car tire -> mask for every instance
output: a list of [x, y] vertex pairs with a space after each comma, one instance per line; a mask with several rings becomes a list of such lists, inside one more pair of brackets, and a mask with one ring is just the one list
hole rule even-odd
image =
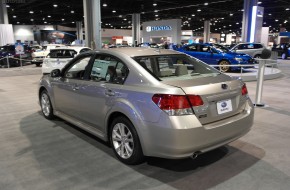
[[40, 66], [40, 62], [37, 62], [35, 63], [38, 68]]
[[144, 161], [144, 157], [142, 149], [138, 135], [132, 123], [125, 117], [121, 116], [114, 119], [110, 126], [110, 139], [111, 145], [116, 156], [120, 161], [126, 164], [130, 165], [134, 165], [142, 163]]
[[54, 113], [53, 115], [53, 110], [50, 98], [47, 91], [45, 90], [44, 89], [41, 93], [40, 98], [40, 104], [42, 113], [46, 119], [47, 119], [51, 120], [55, 118]]
[[219, 70], [222, 72], [229, 72], [231, 70], [230, 66], [227, 66], [231, 64], [227, 61], [225, 60], [223, 60], [219, 62], [219, 67], [220, 65]]

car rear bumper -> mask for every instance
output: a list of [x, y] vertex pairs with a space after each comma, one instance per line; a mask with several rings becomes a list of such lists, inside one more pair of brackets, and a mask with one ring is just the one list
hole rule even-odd
[[143, 142], [142, 146], [144, 154], [148, 156], [153, 156], [174, 159], [183, 158], [191, 156], [196, 152], [203, 153], [229, 143], [239, 138], [247, 133], [250, 129], [253, 123], [254, 113], [254, 109], [250, 100], [248, 100], [245, 107], [244, 111], [234, 116], [210, 124], [202, 125], [195, 116], [170, 117], [166, 127], [158, 125], [147, 125], [147, 134], [143, 135]]

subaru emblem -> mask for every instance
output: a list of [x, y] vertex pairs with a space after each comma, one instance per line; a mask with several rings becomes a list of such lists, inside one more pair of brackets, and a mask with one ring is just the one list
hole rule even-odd
[[227, 105], [227, 103], [226, 102], [222, 102], [221, 105], [224, 109]]
[[226, 84], [222, 84], [221, 87], [222, 89], [226, 90], [228, 87], [228, 85]]

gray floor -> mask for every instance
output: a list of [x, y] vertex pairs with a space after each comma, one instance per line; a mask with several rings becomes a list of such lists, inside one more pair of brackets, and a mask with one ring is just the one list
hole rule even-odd
[[[42, 117], [37, 101], [37, 86], [40, 76], [40, 69], [33, 66], [27, 66], [22, 69], [18, 68], [10, 69], [0, 69], [0, 190], [25, 190], [104, 189], [190, 189], [197, 190], [201, 189], [262, 190], [290, 189], [290, 72], [290, 60], [286, 61], [279, 60], [279, 66], [285, 75], [281, 78], [264, 82], [263, 100], [268, 106], [264, 108], [255, 108], [255, 122], [251, 131], [244, 137], [226, 146], [200, 156], [195, 160], [188, 159], [180, 160], [170, 160], [154, 158], [150, 158], [144, 163], [138, 166], [127, 166], [116, 160], [111, 150], [107, 145], [96, 138], [61, 120], [49, 121]], [[247, 86], [251, 97], [255, 99], [256, 82], [248, 82]]]

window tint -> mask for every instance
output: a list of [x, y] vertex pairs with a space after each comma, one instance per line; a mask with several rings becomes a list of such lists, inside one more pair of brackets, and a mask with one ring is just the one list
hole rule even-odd
[[76, 79], [83, 79], [84, 73], [85, 73], [85, 69], [88, 64], [91, 57], [89, 57], [91, 56], [79, 59], [66, 70], [65, 74], [65, 78]]
[[90, 49], [86, 48], [85, 48], [81, 50], [80, 49], [80, 53], [87, 52], [85, 51], [90, 51]]
[[193, 45], [185, 47], [185, 50], [188, 51], [199, 51], [197, 49], [197, 45]]
[[76, 51], [72, 50], [51, 50], [49, 56], [51, 58], [74, 58], [77, 53]]
[[99, 81], [104, 81], [112, 83], [121, 84], [123, 84], [128, 74], [128, 69], [126, 65], [120, 61], [113, 57], [109, 56], [101, 55], [99, 55], [95, 58], [90, 76], [92, 80]]
[[260, 44], [254, 44], [254, 48], [257, 49], [262, 48], [264, 47]]
[[11, 46], [7, 45], [9, 46], [3, 46], [1, 47], [1, 51], [6, 51], [11, 52], [15, 51], [15, 46]]
[[200, 52], [210, 52], [210, 46], [202, 45], [200, 45]]

